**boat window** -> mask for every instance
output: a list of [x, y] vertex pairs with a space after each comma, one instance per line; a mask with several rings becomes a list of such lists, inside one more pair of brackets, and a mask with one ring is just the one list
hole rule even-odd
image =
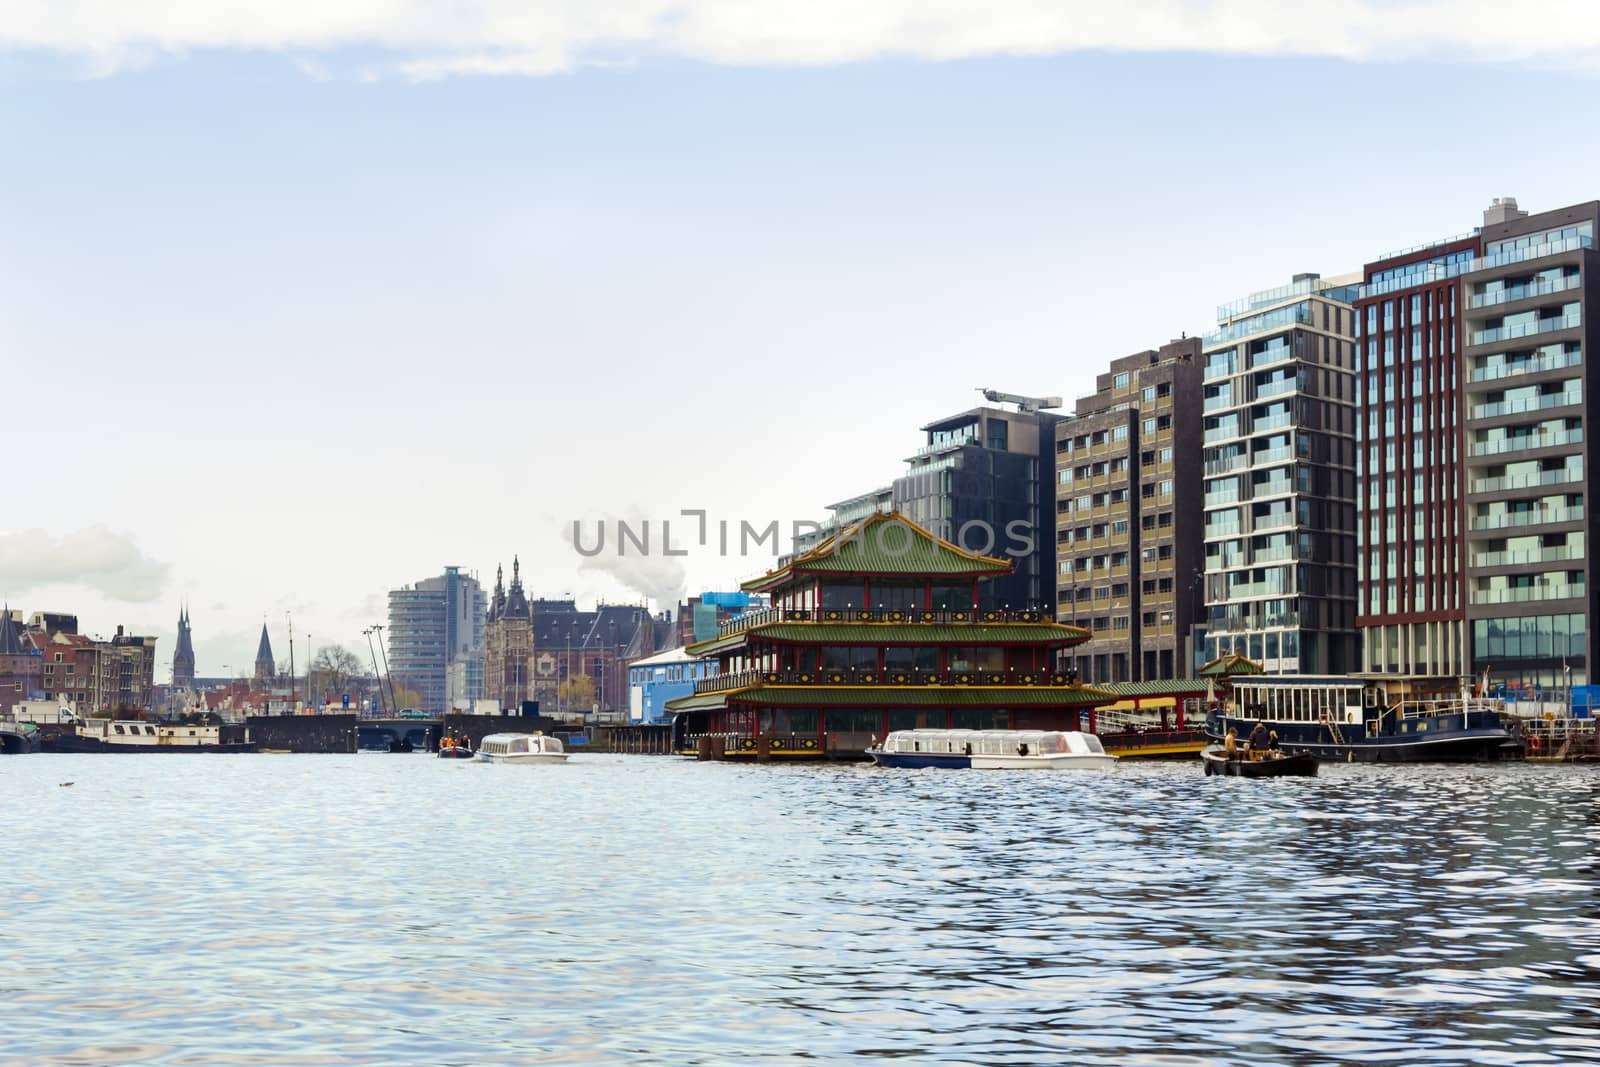
[[125, 733], [124, 727], [120, 724], [113, 724], [113, 729], [116, 734], [121, 735]]
[[1084, 743], [1090, 753], [1097, 754], [1104, 754], [1105, 751], [1099, 738], [1092, 735], [1084, 736]]

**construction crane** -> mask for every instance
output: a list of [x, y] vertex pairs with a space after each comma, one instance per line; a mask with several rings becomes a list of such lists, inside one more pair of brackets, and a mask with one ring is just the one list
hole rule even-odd
[[1033, 413], [1043, 410], [1063, 407], [1063, 400], [1059, 397], [1033, 397], [1018, 395], [980, 387], [980, 391], [986, 400], [997, 403], [1017, 403], [1020, 413]]

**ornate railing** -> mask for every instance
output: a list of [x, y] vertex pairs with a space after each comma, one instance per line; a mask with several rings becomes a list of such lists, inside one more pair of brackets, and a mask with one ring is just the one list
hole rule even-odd
[[761, 685], [786, 686], [857, 686], [874, 685], [897, 686], [1033, 686], [1069, 687], [1077, 684], [1077, 676], [1072, 672], [1057, 672], [1030, 670], [942, 671], [898, 670], [880, 671], [868, 668], [846, 668], [840, 669], [767, 671], [749, 670], [727, 673], [696, 681], [695, 695], [721, 692]]
[[773, 607], [754, 611], [719, 623], [719, 637], [731, 636], [755, 627], [781, 622], [828, 622], [958, 624], [1024, 622], [1049, 622], [1053, 620], [1047, 612], [1033, 608], [1021, 610], [1003, 609], [976, 610], [964, 609], [882, 609], [870, 610], [854, 608], [790, 609]]

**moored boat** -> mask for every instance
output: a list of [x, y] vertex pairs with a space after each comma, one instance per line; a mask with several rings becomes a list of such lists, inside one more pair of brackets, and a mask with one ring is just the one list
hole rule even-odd
[[208, 725], [167, 724], [138, 720], [116, 720], [91, 718], [77, 726], [75, 732], [47, 734], [43, 742], [43, 751], [58, 753], [128, 753], [151, 752], [225, 753], [247, 753], [256, 751], [257, 745], [243, 728]]
[[567, 761], [568, 757], [559, 738], [537, 733], [503, 733], [486, 735], [479, 744], [475, 756], [479, 761], [502, 763], [558, 763]]
[[448, 759], [469, 760], [475, 758], [475, 753], [465, 742], [446, 737], [440, 742], [437, 755], [441, 758]]
[[1315, 757], [1307, 754], [1292, 755], [1269, 751], [1256, 760], [1243, 755], [1230, 759], [1222, 745], [1212, 745], [1200, 753], [1206, 774], [1254, 778], [1283, 777], [1316, 777], [1318, 762]]
[[1501, 757], [1511, 737], [1495, 702], [1472, 696], [1466, 684], [1400, 677], [1286, 676], [1235, 677], [1229, 704], [1210, 713], [1205, 732], [1219, 743], [1230, 728], [1242, 739], [1259, 723], [1277, 733], [1282, 752], [1344, 762], [1442, 762], [1483, 761]]
[[901, 768], [945, 767], [963, 769], [1107, 769], [1115, 765], [1117, 757], [1106, 753], [1096, 735], [1071, 731], [927, 729], [891, 731], [881, 744], [869, 748], [866, 753], [878, 766]]

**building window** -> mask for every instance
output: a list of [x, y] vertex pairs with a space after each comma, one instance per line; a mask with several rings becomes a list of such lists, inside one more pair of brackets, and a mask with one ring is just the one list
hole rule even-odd
[[1130, 377], [1129, 372], [1121, 372], [1114, 375], [1114, 388], [1119, 390], [1127, 388], [1130, 382]]

